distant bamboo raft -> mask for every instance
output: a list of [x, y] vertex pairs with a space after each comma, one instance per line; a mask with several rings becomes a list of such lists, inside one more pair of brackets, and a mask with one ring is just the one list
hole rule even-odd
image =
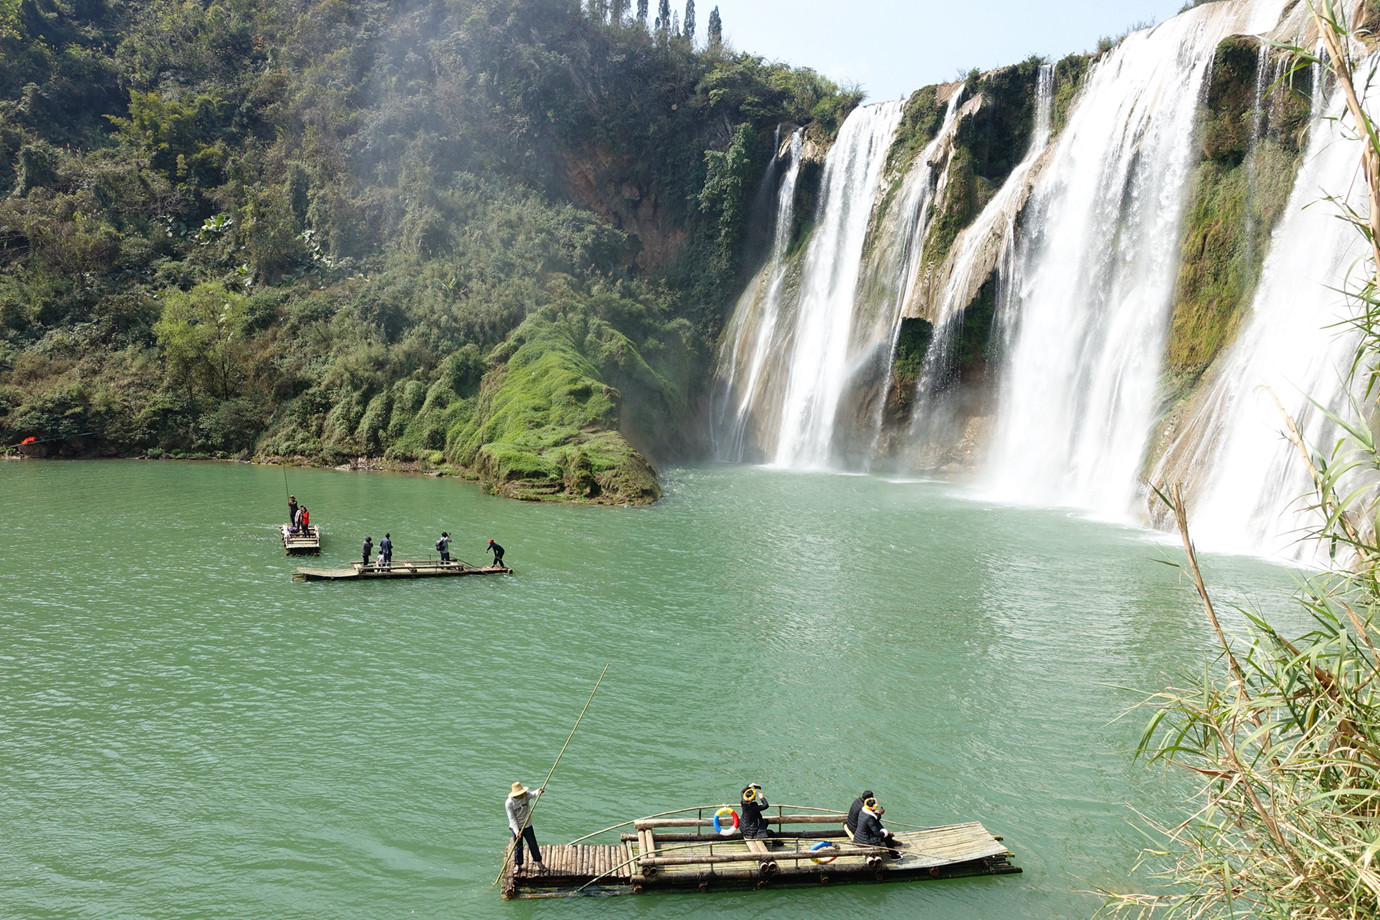
[[294, 531], [290, 525], [284, 523], [280, 529], [285, 550], [290, 555], [314, 555], [320, 553], [320, 532], [319, 525], [311, 524], [303, 531]]
[[454, 577], [476, 575], [494, 575], [513, 574], [513, 570], [505, 565], [471, 566], [459, 561], [441, 563], [438, 559], [414, 560], [395, 560], [387, 565], [354, 563], [351, 568], [323, 569], [298, 567], [292, 578], [293, 581], [337, 581], [375, 579], [403, 579], [433, 577]]
[[843, 830], [841, 814], [781, 814], [767, 821], [777, 829], [773, 841], [744, 840], [737, 831], [727, 837], [713, 831], [712, 809], [699, 809], [697, 817], [657, 817], [629, 822], [636, 832], [621, 834], [618, 844], [581, 844], [542, 846], [543, 865], [509, 866], [500, 878], [504, 899], [652, 893], [669, 890], [707, 891], [820, 886], [849, 883], [932, 880], [971, 876], [1021, 873], [1021, 869], [1008, 862], [1014, 855], [977, 821], [901, 832], [895, 836], [901, 859], [891, 858], [888, 848], [854, 845]]

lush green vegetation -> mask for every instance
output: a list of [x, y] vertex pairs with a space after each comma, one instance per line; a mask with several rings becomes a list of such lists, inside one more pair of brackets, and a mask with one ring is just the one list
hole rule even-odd
[[60, 0], [0, 3], [0, 191], [0, 346], [0, 444], [35, 436], [56, 451], [288, 458], [334, 464], [362, 456], [451, 468], [507, 494], [641, 501], [657, 493], [646, 457], [674, 458], [698, 447], [686, 432], [740, 261], [753, 198], [777, 123], [800, 123], [827, 140], [856, 99], [817, 75], [711, 45], [702, 51], [684, 34], [571, 0], [443, 0], [390, 3], [332, 0], [294, 6], [247, 0], [199, 3]]
[[[965, 99], [981, 94], [981, 105], [955, 125], [954, 150], [948, 164], [947, 193], [938, 201], [926, 235], [924, 258], [926, 266], [942, 265], [959, 233], [978, 215], [1028, 150], [1033, 136], [1038, 72], [1045, 62], [1036, 56], [1017, 65], [970, 77], [963, 89]], [[1061, 64], [1054, 69], [1056, 100], [1061, 92], [1069, 98], [1086, 71]]]
[[1259, 81], [1259, 42], [1253, 38], [1236, 36], [1223, 41], [1217, 50], [1200, 122], [1199, 137], [1203, 158], [1195, 168], [1190, 201], [1186, 211], [1166, 370], [1181, 389], [1192, 386], [1225, 346], [1233, 340], [1255, 289], [1273, 228], [1288, 201], [1307, 128], [1309, 100], [1299, 93], [1262, 86]]

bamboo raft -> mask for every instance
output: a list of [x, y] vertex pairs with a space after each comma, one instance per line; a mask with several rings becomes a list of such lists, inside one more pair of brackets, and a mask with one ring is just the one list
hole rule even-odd
[[314, 555], [320, 553], [320, 532], [319, 525], [310, 524], [305, 532], [293, 532], [291, 525], [283, 524], [280, 528], [285, 551], [290, 555]]
[[366, 565], [356, 561], [350, 568], [334, 569], [322, 569], [298, 567], [292, 577], [292, 581], [344, 581], [349, 580], [414, 578], [512, 574], [513, 570], [505, 565], [471, 566], [459, 561], [443, 563], [435, 559], [420, 560], [395, 560], [385, 567], [375, 562]]
[[778, 835], [770, 841], [744, 840], [736, 830], [729, 836], [713, 831], [712, 809], [695, 809], [697, 817], [653, 817], [630, 822], [635, 832], [620, 834], [619, 843], [542, 846], [543, 865], [507, 866], [500, 879], [504, 899], [652, 893], [666, 890], [701, 891], [824, 886], [835, 884], [931, 880], [973, 876], [1021, 873], [1001, 839], [974, 822], [911, 830], [895, 834], [900, 858], [892, 858], [887, 848], [853, 844], [842, 827], [842, 813], [782, 813], [787, 806], [778, 806], [778, 817], [768, 819]]

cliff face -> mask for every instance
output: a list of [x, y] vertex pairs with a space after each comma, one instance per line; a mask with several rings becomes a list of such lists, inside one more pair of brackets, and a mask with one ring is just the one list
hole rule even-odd
[[626, 179], [633, 171], [628, 163], [616, 163], [612, 152], [606, 148], [587, 148], [575, 152], [561, 152], [556, 163], [556, 174], [563, 193], [577, 205], [598, 215], [612, 226], [627, 235], [629, 266], [644, 274], [662, 274], [683, 251], [688, 238], [685, 230], [671, 219], [657, 190]]

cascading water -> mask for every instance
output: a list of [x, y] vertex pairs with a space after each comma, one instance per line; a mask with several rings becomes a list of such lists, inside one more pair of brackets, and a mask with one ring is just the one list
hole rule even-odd
[[1095, 67], [1028, 205], [1027, 232], [1013, 280], [1015, 329], [998, 333], [1013, 342], [1002, 373], [998, 414], [986, 476], [991, 492], [1006, 500], [1075, 506], [1120, 519], [1130, 510], [1157, 404], [1157, 387], [1176, 270], [1180, 221], [1192, 159], [1193, 124], [1205, 74], [1218, 43], [1229, 34], [1258, 33], [1276, 25], [1285, 4], [1279, 0], [1200, 5], [1154, 28], [1128, 36]]
[[1029, 150], [990, 202], [954, 243], [950, 271], [937, 304], [932, 337], [926, 350], [912, 408], [909, 440], [922, 448], [940, 440], [953, 441], [952, 407], [944, 397], [947, 380], [952, 376], [957, 332], [965, 311], [994, 266], [1013, 245], [1016, 221], [1028, 190], [1028, 176], [1049, 144], [1055, 69], [1043, 64], [1037, 73], [1035, 124]]
[[[903, 316], [919, 297], [925, 277], [922, 271], [925, 254], [924, 244], [934, 202], [944, 191], [947, 174], [944, 168], [952, 154], [953, 138], [964, 89], [960, 84], [951, 94], [939, 130], [905, 171], [898, 197], [899, 205], [885, 214], [876, 231], [871, 275], [860, 288], [855, 311], [873, 310], [861, 324], [855, 316], [854, 329], [872, 330], [870, 357], [874, 364], [870, 377], [879, 385], [871, 405], [859, 427], [866, 444], [856, 453], [867, 461], [876, 455], [882, 426], [886, 394]], [[855, 360], [855, 373], [861, 374], [860, 362]]]
[[858, 356], [875, 348], [877, 330], [855, 328], [854, 309], [864, 242], [891, 140], [903, 110], [903, 102], [897, 101], [855, 109], [842, 126], [838, 140], [827, 157], [822, 180], [818, 224], [806, 248], [786, 376], [774, 456], [776, 466], [819, 468], [830, 464], [836, 412]]
[[766, 373], [774, 354], [779, 354], [777, 336], [788, 267], [785, 258], [794, 219], [795, 188], [800, 166], [804, 132], [797, 128], [791, 135], [788, 147], [786, 169], [779, 188], [770, 257], [740, 298], [725, 339], [731, 343], [716, 396], [718, 406], [714, 431], [718, 433], [716, 457], [737, 463], [743, 461], [745, 436], [754, 406], [765, 404], [762, 391], [772, 378]]
[[[1340, 219], [1336, 204], [1322, 201], [1323, 197], [1351, 192], [1347, 204], [1364, 214], [1366, 197], [1355, 176], [1362, 149], [1347, 118], [1336, 118], [1345, 110], [1341, 93], [1334, 93], [1322, 111], [1315, 110], [1311, 137], [1284, 216], [1275, 230], [1249, 321], [1220, 363], [1212, 386], [1184, 437], [1192, 450], [1197, 470], [1190, 500], [1195, 539], [1203, 546], [1223, 550], [1264, 553], [1309, 561], [1327, 549], [1299, 538], [1318, 523], [1316, 512], [1307, 512], [1299, 499], [1312, 496], [1311, 477], [1296, 448], [1285, 436], [1284, 411], [1296, 421], [1305, 441], [1315, 450], [1327, 451], [1338, 434], [1335, 426], [1314, 402], [1343, 417], [1348, 416], [1345, 380], [1358, 335], [1346, 325], [1354, 307], [1339, 291], [1349, 271], [1369, 250], [1354, 226]], [[1368, 112], [1376, 109], [1377, 92], [1365, 101]], [[1316, 103], [1324, 94], [1317, 83]]]

